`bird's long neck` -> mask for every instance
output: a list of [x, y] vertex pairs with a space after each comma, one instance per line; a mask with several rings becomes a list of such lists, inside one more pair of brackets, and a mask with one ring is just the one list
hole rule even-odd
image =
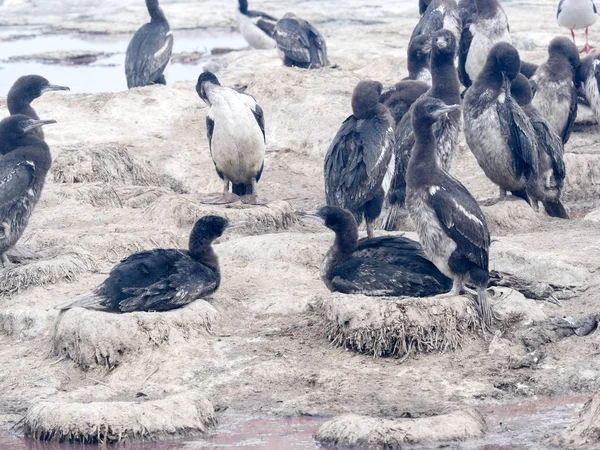
[[166, 18], [161, 8], [160, 8], [158, 0], [146, 0], [146, 5], [152, 22], [162, 22], [167, 23]]
[[11, 115], [22, 114], [36, 120], [40, 120], [37, 114], [31, 105], [31, 101], [33, 101], [33, 99], [26, 98], [22, 96], [13, 96], [9, 95], [7, 99], [7, 107]]
[[332, 290], [330, 284], [331, 274], [335, 267], [351, 258], [352, 254], [356, 251], [358, 240], [358, 229], [352, 230], [344, 230], [336, 232], [336, 237], [334, 243], [327, 253], [321, 267], [321, 277], [330, 290]]
[[409, 76], [413, 78], [417, 76], [420, 71], [427, 67], [426, 61], [424, 61], [420, 59], [408, 58], [407, 64], [407, 68], [409, 73]]
[[431, 95], [442, 100], [448, 104], [456, 104], [460, 103], [460, 88], [457, 73], [454, 64], [454, 54], [441, 53], [432, 55], [431, 71], [432, 81]]
[[[493, 64], [486, 63], [474, 83], [471, 89], [481, 95], [484, 91], [492, 91], [495, 95], [499, 95], [502, 89], [503, 81], [502, 72]], [[479, 97], [475, 95], [471, 97], [476, 101], [479, 101]]]
[[190, 256], [195, 260], [202, 262], [203, 264], [212, 268], [216, 270], [219, 268], [218, 258], [212, 247], [211, 242], [207, 242], [206, 240], [201, 240], [196, 242], [190, 242], [189, 251]]
[[414, 123], [413, 124], [415, 139], [415, 143], [411, 157], [408, 164], [406, 181], [408, 186], [414, 186], [419, 184], [419, 180], [429, 179], [435, 169], [439, 169], [439, 163], [437, 160], [435, 136], [433, 132], [433, 124], [420, 123], [416, 127]]

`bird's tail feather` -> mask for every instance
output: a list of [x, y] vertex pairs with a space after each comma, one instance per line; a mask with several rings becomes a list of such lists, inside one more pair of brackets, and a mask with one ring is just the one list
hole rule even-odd
[[395, 231], [400, 230], [405, 222], [408, 213], [403, 205], [404, 204], [395, 203], [388, 206], [384, 213], [382, 228], [387, 231]]
[[104, 304], [103, 306], [104, 301], [103, 297], [99, 295], [94, 291], [90, 291], [79, 296], [69, 301], [55, 306], [55, 310], [56, 309], [63, 311], [73, 308], [78, 307], [82, 308], [91, 309], [101, 310], [105, 309]]
[[569, 219], [568, 213], [566, 211], [560, 200], [555, 201], [547, 201], [543, 202], [544, 207], [546, 211], [551, 217], [555, 217], [565, 219]]
[[525, 189], [522, 189], [518, 191], [511, 191], [511, 194], [524, 200], [529, 204], [531, 205], [531, 201]]
[[494, 315], [488, 300], [487, 298], [486, 287], [477, 287], [477, 299], [476, 306], [482, 322], [482, 327], [484, 331], [489, 331], [494, 321]]

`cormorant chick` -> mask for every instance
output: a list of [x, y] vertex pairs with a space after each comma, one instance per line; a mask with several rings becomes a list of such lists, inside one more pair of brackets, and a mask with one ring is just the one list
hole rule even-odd
[[409, 296], [416, 297], [431, 296], [450, 291], [452, 281], [442, 274], [424, 255], [421, 246], [416, 242], [400, 236], [389, 236], [358, 240], [357, 222], [349, 211], [333, 206], [324, 206], [317, 213], [303, 215], [316, 219], [335, 232], [336, 236], [335, 241], [322, 262], [321, 271], [321, 278], [330, 291], [348, 294], [361, 294], [369, 296]]
[[381, 83], [374, 81], [362, 81], [355, 87], [352, 98], [353, 115], [344, 121], [327, 152], [324, 164], [325, 190], [326, 201], [329, 206], [340, 206], [351, 211], [359, 224], [365, 216], [368, 237], [373, 237], [372, 223], [381, 212], [384, 197], [389, 187], [393, 170], [394, 122], [390, 112], [379, 101], [382, 89]]
[[211, 245], [214, 240], [222, 235], [224, 231], [233, 226], [226, 219], [218, 216], [204, 216], [195, 223], [189, 238], [189, 246], [187, 250], [179, 249], [155, 249], [132, 254], [113, 267], [107, 279], [91, 292], [84, 294], [74, 301], [56, 308], [63, 310], [79, 307], [114, 312], [153, 311], [165, 311], [183, 307], [198, 299], [214, 293], [220, 285], [220, 271], [218, 259]]
[[24, 232], [34, 208], [40, 197], [44, 184], [46, 175], [51, 165], [51, 156], [48, 145], [33, 131], [46, 124], [56, 123], [52, 120], [36, 120], [24, 115], [11, 115], [0, 122], [0, 148], [3, 154], [0, 158], [0, 260], [4, 268], [12, 266], [6, 254], [17, 242]]
[[418, 36], [424, 35], [431, 37], [438, 31], [442, 29], [446, 29], [452, 32], [457, 43], [459, 42], [461, 33], [461, 23], [458, 11], [456, 0], [432, 0], [426, 10], [413, 30], [409, 42]]
[[421, 96], [429, 90], [429, 86], [424, 82], [413, 80], [403, 80], [383, 92], [380, 98], [379, 102], [385, 105], [390, 111], [394, 119], [397, 126], [409, 110], [411, 105]]
[[431, 37], [426, 35], [422, 35], [416, 37], [410, 41], [407, 51], [407, 62], [408, 76], [402, 80], [412, 80], [421, 81], [431, 86], [430, 56], [431, 50]]

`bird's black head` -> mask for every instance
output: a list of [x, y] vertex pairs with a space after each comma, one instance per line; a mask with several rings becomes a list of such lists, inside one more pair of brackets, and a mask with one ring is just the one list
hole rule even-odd
[[555, 37], [550, 43], [548, 47], [548, 53], [550, 58], [556, 58], [567, 59], [573, 70], [577, 70], [580, 64], [580, 58], [578, 50], [574, 43], [569, 39], [565, 37]]
[[519, 73], [516, 78], [512, 82], [510, 88], [511, 95], [517, 102], [521, 106], [525, 106], [531, 104], [532, 100], [532, 91], [530, 86], [529, 81], [522, 73]]
[[376, 81], [367, 80], [359, 82], [354, 89], [352, 99], [352, 107], [354, 116], [358, 119], [366, 119], [371, 117], [376, 114], [383, 87], [381, 83]]
[[248, 1], [246, 0], [239, 0], [239, 8], [240, 12], [244, 14], [247, 13], [248, 9]]
[[206, 85], [211, 84], [221, 86], [216, 76], [212, 72], [208, 71], [203, 71], [200, 75], [198, 79], [196, 87], [196, 91], [202, 100], [203, 100], [208, 104], [210, 104], [206, 91]]
[[335, 232], [336, 236], [336, 244], [344, 251], [351, 252], [355, 250], [358, 240], [358, 226], [355, 218], [352, 213], [345, 209], [335, 206], [324, 206], [314, 213], [301, 213], [301, 215], [318, 221], [323, 224], [328, 228]]
[[412, 123], [413, 129], [417, 129], [420, 125], [433, 125], [439, 118], [448, 113], [455, 110], [460, 109], [460, 105], [446, 105], [443, 101], [433, 97], [426, 96], [417, 100], [412, 107]]
[[441, 29], [433, 35], [432, 40], [432, 58], [443, 55], [447, 55], [452, 58], [454, 58], [457, 48], [457, 44], [456, 39], [453, 33], [446, 29]]
[[17, 96], [21, 97], [22, 99], [30, 102], [39, 97], [46, 92], [53, 91], [70, 90], [68, 87], [64, 86], [53, 85], [44, 77], [36, 75], [27, 75], [19, 78], [13, 85], [8, 94], [8, 97]]
[[520, 69], [520, 59], [518, 51], [510, 44], [505, 42], [499, 42], [491, 49], [486, 62], [486, 66], [482, 72], [500, 72], [507, 81], [513, 81], [519, 73]]
[[431, 51], [431, 38], [426, 35], [421, 35], [414, 38], [410, 43], [408, 49], [408, 61], [418, 65], [426, 65], [428, 64]]
[[24, 115], [18, 114], [7, 117], [0, 122], [0, 153], [4, 154], [20, 146], [27, 145], [29, 140], [33, 139], [40, 140], [32, 131], [46, 124], [57, 123], [53, 120], [36, 120]]

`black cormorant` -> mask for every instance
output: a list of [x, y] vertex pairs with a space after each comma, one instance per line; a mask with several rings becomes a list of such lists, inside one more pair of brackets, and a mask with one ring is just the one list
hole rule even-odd
[[[224, 182], [223, 197], [204, 201], [204, 203], [225, 204], [235, 202], [241, 197], [242, 202], [252, 204], [264, 204], [264, 201], [258, 200], [256, 184], [260, 179], [264, 167], [265, 145], [265, 133], [263, 111], [252, 96], [228, 87], [221, 86], [217, 78], [213, 73], [205, 71], [199, 76], [195, 91], [210, 108], [206, 119], [207, 133], [211, 155], [219, 176]], [[232, 183], [232, 193], [229, 192], [229, 183]]]
[[437, 295], [449, 291], [453, 282], [438, 270], [435, 265], [425, 257], [422, 247], [416, 242], [402, 236], [388, 236], [358, 240], [357, 224], [353, 214], [346, 210], [335, 206], [326, 206], [319, 209], [317, 213], [304, 215], [318, 220], [336, 233], [335, 241], [323, 260], [321, 267], [321, 278], [330, 291], [348, 294], [360, 294], [370, 296], [405, 296], [420, 297]]
[[275, 48], [276, 44], [273, 38], [274, 29], [277, 19], [263, 12], [251, 10], [248, 10], [248, 0], [239, 0], [239, 7], [236, 16], [240, 31], [244, 38], [253, 48], [260, 49], [268, 49]]
[[397, 126], [408, 111], [411, 105], [422, 95], [429, 90], [430, 86], [423, 82], [414, 80], [402, 80], [383, 92], [379, 101], [387, 107], [392, 115]]
[[340, 206], [351, 211], [360, 225], [364, 215], [369, 238], [373, 236], [372, 223], [381, 213], [384, 197], [387, 192], [393, 171], [394, 121], [389, 111], [379, 100], [382, 89], [381, 83], [374, 81], [362, 81], [355, 87], [352, 98], [352, 106], [353, 114], [343, 122], [328, 150], [324, 161], [325, 195], [328, 206]]
[[217, 216], [204, 216], [197, 221], [190, 234], [188, 249], [155, 249], [132, 254], [113, 267], [107, 279], [99, 286], [92, 291], [81, 296], [67, 305], [58, 305], [58, 309], [64, 310], [76, 307], [123, 313], [137, 311], [165, 311], [183, 307], [200, 298], [214, 293], [220, 285], [220, 271], [218, 258], [210, 244], [232, 225], [224, 218]]
[[443, 115], [460, 108], [460, 105], [447, 105], [439, 99], [426, 96], [415, 103], [412, 109], [412, 121], [415, 137], [415, 145], [407, 171], [407, 192], [406, 205], [411, 218], [415, 224], [422, 245], [426, 255], [443, 274], [453, 279], [452, 295], [460, 295], [464, 282], [468, 277], [477, 289], [477, 308], [482, 319], [483, 328], [487, 328], [492, 324], [493, 315], [487, 299], [486, 291], [489, 277], [488, 269], [490, 237], [485, 218], [477, 202], [465, 187], [441, 168], [438, 161], [433, 130], [433, 124]]
[[529, 118], [512, 97], [510, 91], [510, 84], [519, 74], [520, 63], [518, 51], [510, 44], [503, 42], [494, 46], [490, 52], [486, 63], [475, 82], [467, 91], [463, 103], [464, 125], [466, 141], [480, 166], [491, 181], [499, 186], [502, 199], [508, 190], [514, 195], [529, 201], [526, 191], [526, 182], [531, 177], [535, 177], [538, 163], [537, 139]]
[[550, 43], [548, 49], [548, 60], [539, 66], [537, 70], [530, 80], [534, 95], [532, 103], [561, 138], [565, 145], [568, 141], [577, 116], [577, 110], [578, 96], [576, 82], [576, 76], [580, 62], [579, 54], [575, 45], [566, 37], [556, 37]]
[[171, 57], [173, 45], [173, 36], [166, 18], [157, 0], [146, 0], [146, 4], [151, 21], [140, 28], [134, 35], [127, 48], [126, 54], [125, 67], [128, 88], [158, 84], [167, 84], [163, 73]]
[[273, 35], [275, 41], [280, 55], [285, 66], [312, 69], [320, 68], [329, 64], [327, 57], [327, 50], [325, 40], [319, 31], [307, 21], [298, 17], [292, 13], [288, 13], [276, 23]]
[[511, 43], [511, 39], [507, 17], [498, 0], [460, 0], [458, 5], [462, 28], [459, 49], [458, 75], [461, 82], [467, 88], [472, 84], [485, 64], [491, 48], [498, 42], [506, 42]]
[[44, 184], [46, 175], [51, 165], [51, 155], [47, 144], [33, 131], [46, 124], [56, 123], [52, 120], [36, 120], [24, 115], [11, 115], [0, 122], [0, 148], [6, 150], [0, 158], [0, 261], [5, 269], [11, 265], [6, 252], [12, 248], [20, 238], [25, 230], [33, 210], [40, 197]]

